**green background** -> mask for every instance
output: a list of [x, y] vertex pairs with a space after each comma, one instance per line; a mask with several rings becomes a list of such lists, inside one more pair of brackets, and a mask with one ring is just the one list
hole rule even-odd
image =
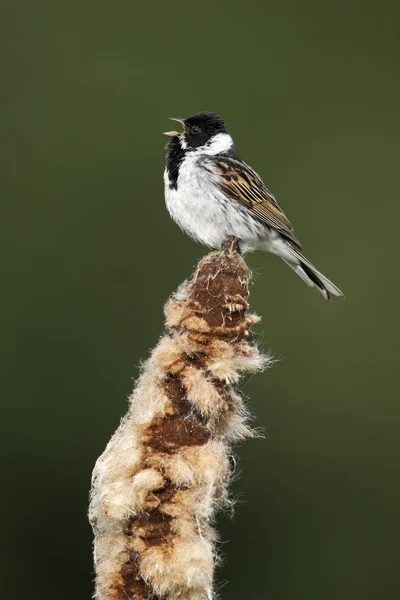
[[3, 488], [1, 597], [14, 600], [89, 599], [92, 588], [91, 532], [86, 515], [91, 469], [127, 408], [126, 400], [142, 362], [163, 332], [162, 304], [206, 251], [179, 231], [166, 212], [163, 196], [164, 139], [159, 133], [171, 128], [169, 116], [186, 117], [200, 110], [218, 111], [226, 120], [241, 155], [260, 173], [290, 218], [310, 260], [344, 290], [347, 300], [327, 303], [279, 260], [259, 252], [247, 258], [256, 278], [251, 292], [251, 308], [264, 317], [256, 339], [281, 360], [268, 373], [250, 378], [242, 387], [266, 439], [251, 440], [237, 449], [242, 476], [233, 486], [239, 501], [234, 520], [219, 518], [226, 564], [217, 572], [221, 599], [320, 600], [393, 599], [399, 597], [399, 436], [400, 412], [398, 388], [399, 284], [398, 222], [399, 218], [399, 6], [397, 2], [316, 1], [138, 2], [3, 0], [0, 7], [1, 46], [1, 226], [1, 373]]

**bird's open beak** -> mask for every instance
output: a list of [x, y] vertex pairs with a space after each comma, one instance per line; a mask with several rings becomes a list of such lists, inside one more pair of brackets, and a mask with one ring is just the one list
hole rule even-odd
[[[172, 138], [180, 135], [180, 133], [175, 131], [167, 131], [169, 132], [165, 132], [162, 134]], [[184, 119], [174, 118], [169, 119], [175, 121], [176, 121], [182, 124], [183, 127], [185, 127], [185, 121]]]

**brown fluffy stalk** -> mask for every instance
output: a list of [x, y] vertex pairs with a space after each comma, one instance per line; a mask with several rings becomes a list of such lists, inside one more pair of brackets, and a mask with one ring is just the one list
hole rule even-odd
[[95, 538], [96, 598], [100, 600], [143, 600], [147, 599], [180, 600], [211, 600], [213, 596], [213, 575], [217, 558], [215, 533], [212, 526], [215, 510], [229, 503], [227, 488], [231, 471], [230, 442], [253, 435], [246, 423], [247, 414], [241, 398], [233, 389], [241, 373], [260, 371], [268, 360], [259, 354], [257, 348], [246, 341], [249, 327], [260, 318], [247, 312], [249, 272], [232, 239], [221, 251], [211, 253], [200, 262], [192, 278], [184, 283], [165, 307], [167, 333], [161, 340], [146, 363], [132, 395], [129, 411], [94, 468], [90, 512]]

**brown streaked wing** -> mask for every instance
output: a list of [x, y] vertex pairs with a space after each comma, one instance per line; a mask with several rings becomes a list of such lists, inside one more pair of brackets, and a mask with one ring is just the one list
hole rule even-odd
[[301, 245], [293, 233], [293, 228], [286, 216], [280, 208], [275, 198], [266, 187], [258, 175], [247, 164], [240, 160], [229, 157], [225, 157], [217, 161], [217, 169], [221, 178], [220, 185], [225, 194], [247, 208], [258, 219], [270, 227], [278, 231], [300, 249], [302, 249]]

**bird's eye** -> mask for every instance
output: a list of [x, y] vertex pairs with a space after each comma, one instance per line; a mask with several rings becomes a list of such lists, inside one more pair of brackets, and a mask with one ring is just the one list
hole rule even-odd
[[192, 126], [190, 131], [191, 131], [192, 136], [193, 135], [198, 135], [200, 132], [200, 128], [197, 126]]

